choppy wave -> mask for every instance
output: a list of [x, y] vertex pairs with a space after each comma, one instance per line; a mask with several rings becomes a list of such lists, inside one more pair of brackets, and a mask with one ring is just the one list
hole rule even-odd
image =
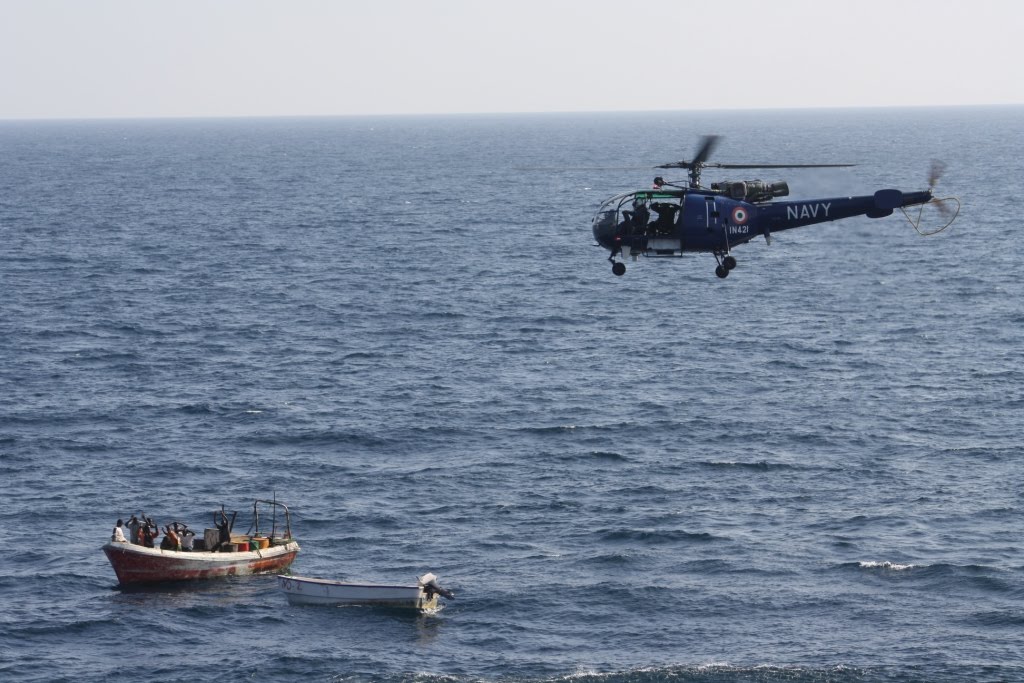
[[911, 570], [917, 567], [917, 565], [911, 564], [904, 564], [887, 561], [862, 561], [857, 563], [858, 566], [863, 569], [879, 569], [889, 571], [902, 571]]

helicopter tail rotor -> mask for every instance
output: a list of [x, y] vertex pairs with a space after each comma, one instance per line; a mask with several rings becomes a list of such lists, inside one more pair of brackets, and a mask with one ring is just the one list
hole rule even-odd
[[933, 190], [937, 183], [937, 182], [945, 172], [946, 166], [945, 162], [937, 159], [933, 159], [929, 170], [928, 181], [928, 186], [929, 190]]
[[[945, 172], [946, 164], [940, 160], [935, 159], [931, 163], [928, 175], [928, 193], [933, 197], [928, 201], [921, 204], [916, 217], [912, 218], [907, 212], [905, 208], [901, 208], [906, 218], [920, 235], [929, 236], [941, 232], [950, 226], [958, 216], [961, 206], [959, 199], [955, 197], [935, 197], [934, 192], [939, 180]], [[920, 225], [924, 207], [929, 205], [935, 207], [944, 223], [941, 227], [930, 231], [921, 231]]]
[[[944, 219], [952, 223], [952, 218], [955, 218], [955, 214], [959, 212], [959, 201], [955, 198], [936, 198], [931, 201]], [[939, 180], [945, 172], [946, 166], [945, 162], [938, 160], [933, 160], [929, 171], [928, 180], [928, 191], [933, 192]]]

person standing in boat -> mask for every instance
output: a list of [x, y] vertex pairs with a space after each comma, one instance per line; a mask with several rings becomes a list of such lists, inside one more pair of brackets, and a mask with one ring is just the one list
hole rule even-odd
[[164, 526], [164, 538], [161, 544], [161, 549], [179, 551], [181, 550], [181, 546], [179, 538], [176, 532], [169, 526]]
[[234, 512], [230, 521], [223, 510], [219, 510], [219, 514], [221, 519], [217, 522], [217, 516], [218, 512], [214, 512], [214, 523], [219, 532], [217, 545], [211, 551], [216, 551], [222, 548], [226, 544], [231, 544], [231, 531], [235, 517], [238, 512]]
[[116, 525], [113, 529], [111, 538], [111, 542], [127, 543], [123, 530], [124, 521], [118, 518]]
[[186, 526], [180, 531], [179, 536], [182, 550], [188, 552], [192, 551], [194, 546], [193, 546], [195, 534], [193, 531]]
[[141, 533], [142, 544], [144, 547], [153, 548], [155, 547], [155, 540], [159, 535], [159, 529], [152, 522], [151, 518], [147, 518], [146, 522], [142, 528]]
[[130, 518], [126, 526], [129, 532], [128, 539], [131, 544], [141, 544], [141, 540], [139, 535], [139, 531], [142, 525], [142, 524], [134, 513]]

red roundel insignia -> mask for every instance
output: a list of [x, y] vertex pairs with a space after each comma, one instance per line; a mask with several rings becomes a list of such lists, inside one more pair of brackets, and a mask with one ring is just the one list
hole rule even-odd
[[732, 212], [731, 216], [732, 218], [732, 222], [739, 225], [742, 225], [746, 223], [749, 217], [749, 213], [745, 208], [741, 207], [736, 207]]

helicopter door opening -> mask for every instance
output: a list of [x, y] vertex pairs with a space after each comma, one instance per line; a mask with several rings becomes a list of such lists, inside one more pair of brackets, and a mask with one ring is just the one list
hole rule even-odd
[[677, 195], [657, 194], [652, 193], [650, 206], [655, 218], [649, 224], [645, 233], [647, 238], [645, 256], [668, 256], [681, 255], [682, 245], [680, 224], [682, 215], [681, 197]]

